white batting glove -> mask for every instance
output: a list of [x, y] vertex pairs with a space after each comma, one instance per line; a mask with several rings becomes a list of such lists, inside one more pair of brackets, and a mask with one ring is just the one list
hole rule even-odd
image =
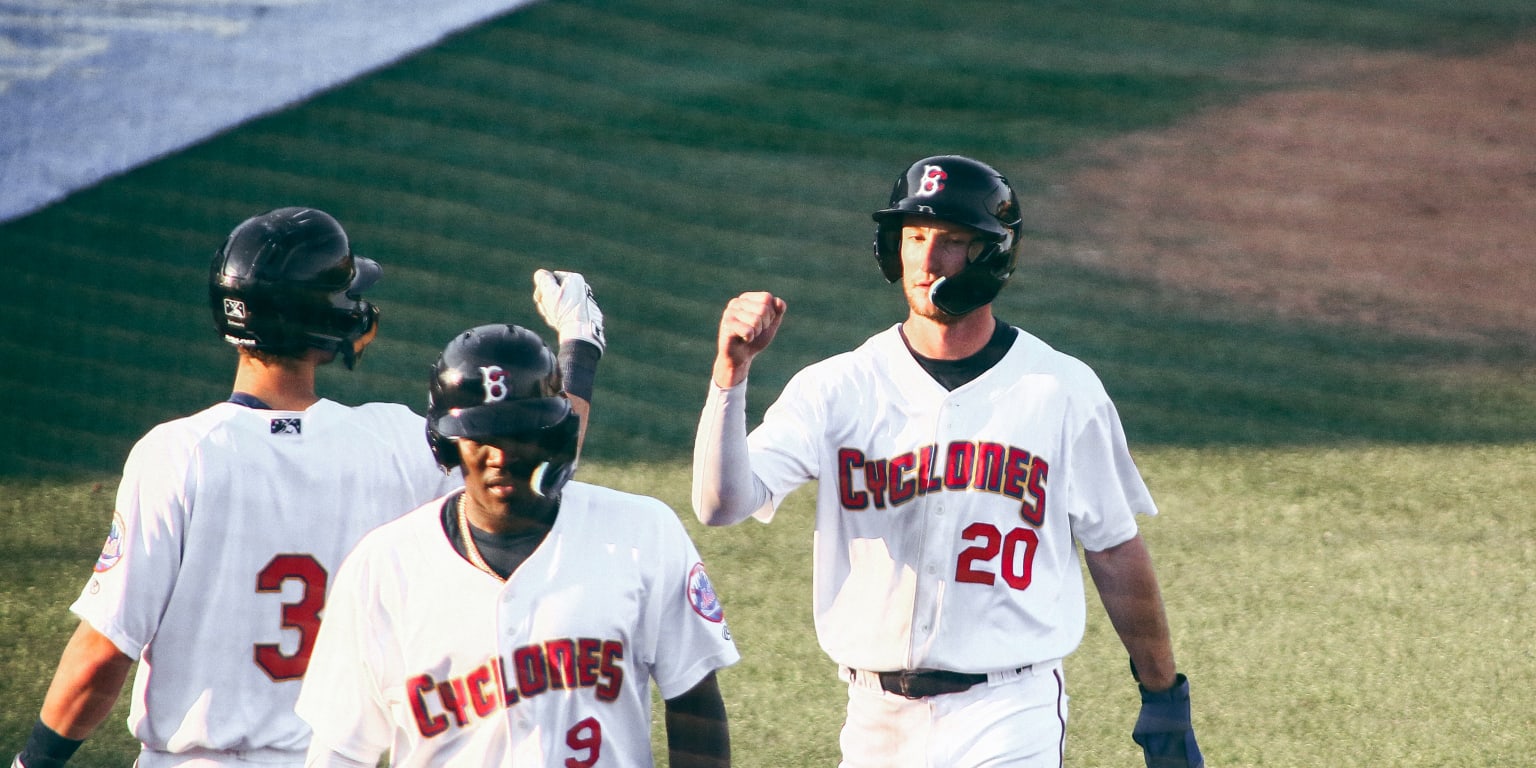
[[603, 328], [603, 316], [584, 277], [580, 273], [539, 269], [533, 273], [534, 299], [540, 314], [548, 325], [557, 332], [560, 342], [580, 340], [593, 344], [601, 354], [605, 350], [606, 344]]

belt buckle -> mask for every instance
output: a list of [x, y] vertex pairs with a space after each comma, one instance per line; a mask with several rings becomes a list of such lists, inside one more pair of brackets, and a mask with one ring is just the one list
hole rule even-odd
[[910, 671], [902, 670], [901, 671], [881, 672], [875, 673], [880, 688], [884, 691], [910, 699], [919, 699], [923, 696], [912, 691], [912, 684], [915, 677]]

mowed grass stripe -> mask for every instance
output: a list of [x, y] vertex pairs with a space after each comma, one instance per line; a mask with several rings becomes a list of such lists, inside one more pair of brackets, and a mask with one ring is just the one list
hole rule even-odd
[[[755, 371], [754, 409], [798, 366], [854, 344], [900, 317], [900, 293], [880, 280], [869, 254], [870, 211], [882, 204], [895, 168], [925, 153], [957, 150], [987, 157], [1025, 186], [1048, 185], [1062, 155], [1087, 140], [1170, 122], [1192, 110], [1281, 82], [1274, 70], [1252, 66], [1267, 53], [1423, 39], [1475, 40], [1521, 19], [1518, 7], [1494, 0], [1446, 9], [1414, 2], [1106, 4], [961, 2], [938, 9], [863, 2], [686, 7], [662, 2], [544, 2], [448, 39], [434, 49], [102, 185], [0, 230], [0, 251], [28, 253], [0, 300], [40, 311], [8, 315], [24, 337], [62, 336], [69, 361], [120, 360], [140, 346], [192, 351], [162, 361], [181, 376], [204, 364], [210, 392], [227, 388], [228, 350], [209, 336], [200, 273], [229, 227], [251, 213], [282, 203], [314, 204], [338, 213], [363, 252], [387, 264], [377, 292], [388, 330], [357, 374], [327, 371], [322, 380], [338, 399], [384, 398], [420, 403], [419, 373], [453, 331], [494, 318], [536, 324], [527, 274], [540, 265], [588, 271], [602, 298], [614, 340], [600, 381], [626, 393], [607, 402], [624, 435], [656, 434], [664, 452], [687, 451], [674, 410], [693, 416], [723, 301], [741, 289], [772, 289], [792, 302], [770, 364]], [[1027, 261], [999, 306], [1004, 317], [1099, 366], [1112, 390], [1126, 395], [1133, 437], [1178, 442], [1315, 439], [1321, 418], [1337, 437], [1414, 438], [1410, 422], [1425, 419], [1424, 436], [1522, 436], [1520, 420], [1475, 417], [1443, 382], [1417, 375], [1419, 360], [1472, 360], [1453, 348], [1409, 343], [1362, 343], [1327, 329], [1297, 330], [1226, 307], [1199, 316], [1148, 285]], [[206, 405], [184, 393], [153, 398], [162, 418]], [[1511, 385], [1503, 378], [1475, 389], [1470, 402], [1495, 405]], [[130, 334], [105, 346], [90, 329], [105, 319]], [[39, 375], [23, 365], [15, 376], [45, 391]]]

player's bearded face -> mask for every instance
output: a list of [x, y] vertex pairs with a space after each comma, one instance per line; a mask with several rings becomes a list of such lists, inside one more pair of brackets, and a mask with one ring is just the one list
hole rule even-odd
[[901, 250], [903, 269], [902, 286], [912, 314], [941, 323], [949, 323], [958, 319], [939, 310], [931, 301], [930, 291], [934, 282], [942, 277], [951, 277], [958, 273], [984, 249], [985, 242], [976, 231], [964, 226], [926, 217], [907, 217], [902, 233]]

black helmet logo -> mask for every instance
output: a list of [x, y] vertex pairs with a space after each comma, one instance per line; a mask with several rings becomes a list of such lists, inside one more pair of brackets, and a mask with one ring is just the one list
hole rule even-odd
[[536, 492], [553, 497], [574, 471], [580, 420], [562, 390], [557, 359], [537, 334], [515, 325], [491, 324], [475, 327], [456, 336], [442, 351], [429, 379], [426, 426], [427, 440], [440, 466], [447, 471], [461, 463], [457, 439], [464, 438], [479, 442], [499, 438], [532, 446], [541, 466], [530, 481]]
[[972, 228], [989, 242], [956, 276], [936, 280], [930, 293], [933, 304], [948, 315], [962, 316], [993, 300], [1012, 274], [1023, 234], [1018, 199], [1007, 179], [990, 165], [960, 155], [937, 155], [912, 163], [895, 181], [887, 207], [872, 213], [877, 225], [873, 246], [875, 259], [887, 281], [895, 284], [902, 278], [901, 231], [906, 215], [923, 215]]

